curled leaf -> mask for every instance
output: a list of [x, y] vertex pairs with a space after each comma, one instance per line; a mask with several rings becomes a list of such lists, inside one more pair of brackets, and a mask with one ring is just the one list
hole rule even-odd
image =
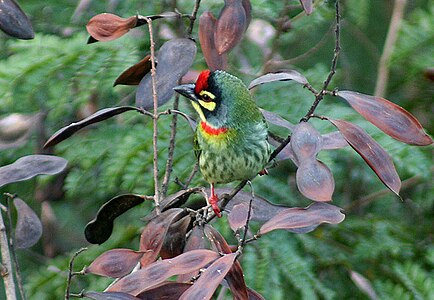
[[432, 144], [433, 140], [424, 131], [422, 126], [414, 116], [403, 108], [383, 98], [372, 96], [350, 91], [340, 91], [336, 94], [345, 100], [360, 114], [367, 120], [376, 126], [391, 137], [407, 144], [423, 146]]
[[251, 89], [257, 86], [262, 84], [267, 83], [278, 81], [284, 81], [293, 80], [299, 83], [304, 85], [308, 83], [307, 79], [301, 74], [298, 72], [294, 70], [288, 70], [288, 71], [276, 73], [269, 73], [261, 76], [255, 79], [249, 84], [248, 89]]
[[16, 0], [2, 0], [0, 3], [0, 29], [10, 36], [20, 39], [28, 40], [34, 38], [34, 33], [31, 22], [26, 15], [15, 1]]
[[[179, 80], [185, 75], [192, 64], [196, 53], [196, 45], [192, 40], [184, 38], [170, 40], [163, 44], [156, 57], [158, 64], [156, 68], [155, 76], [158, 105], [160, 106], [169, 101], [174, 93], [173, 88], [177, 85]], [[153, 107], [153, 100], [152, 77], [150, 72], [144, 76], [139, 85], [136, 92], [136, 106], [141, 108], [148, 109]]]
[[180, 300], [197, 299], [211, 299], [211, 298], [215, 291], [231, 268], [238, 254], [233, 252], [232, 254], [228, 254], [220, 258], [215, 261], [203, 272], [199, 278], [180, 298]]
[[175, 275], [188, 273], [201, 268], [220, 257], [219, 254], [213, 251], [204, 249], [199, 250], [193, 250], [182, 254], [172, 259], [157, 261], [143, 268], [124, 277], [109, 287], [106, 291], [115, 292], [124, 292], [135, 296], [154, 287]]
[[361, 128], [354, 124], [343, 120], [333, 120], [329, 119], [330, 122], [338, 128], [352, 148], [362, 157], [369, 166], [377, 175], [384, 184], [393, 192], [399, 196], [399, 191], [401, 186], [401, 182], [391, 158], [385, 150], [369, 135]]
[[315, 201], [331, 201], [335, 186], [333, 176], [329, 168], [323, 163], [315, 158], [315, 159], [303, 161], [299, 166], [297, 170], [296, 177], [297, 186], [300, 192], [306, 197]]
[[86, 273], [90, 273], [108, 277], [118, 278], [129, 274], [138, 263], [143, 253], [141, 252], [134, 251], [130, 249], [113, 249], [103, 253], [94, 260], [85, 270]]
[[136, 206], [144, 202], [144, 198], [142, 196], [133, 194], [126, 194], [117, 196], [111, 199], [102, 205], [98, 211], [96, 217], [86, 225], [85, 231], [85, 235], [86, 239], [89, 243], [96, 244], [101, 244], [105, 242], [110, 236], [112, 232], [113, 228], [113, 223], [116, 218], [121, 215], [127, 211], [131, 208]]
[[144, 76], [151, 70], [151, 66], [150, 55], [146, 55], [141, 61], [130, 67], [121, 73], [115, 81], [114, 86], [119, 85], [138, 85]]
[[102, 42], [105, 42], [117, 39], [125, 34], [131, 29], [135, 27], [137, 23], [137, 17], [133, 16], [128, 18], [123, 18], [113, 14], [107, 13], [103, 13], [95, 16], [91, 18], [86, 26], [88, 33], [95, 39]]
[[203, 55], [208, 66], [211, 71], [220, 70], [225, 70], [227, 67], [227, 58], [226, 54], [219, 54], [215, 46], [214, 36], [216, 21], [215, 17], [213, 16], [211, 12], [204, 12], [199, 19], [199, 39]]
[[30, 179], [38, 175], [53, 175], [59, 173], [65, 169], [67, 162], [64, 158], [48, 155], [28, 155], [20, 158], [13, 163], [2, 167], [0, 167], [0, 187], [10, 183], [22, 181]]
[[81, 129], [92, 124], [102, 121], [122, 113], [133, 110], [140, 112], [142, 111], [139, 108], [131, 106], [121, 106], [119, 107], [107, 108], [99, 110], [90, 116], [78, 122], [74, 123], [62, 128], [52, 135], [47, 141], [44, 146], [44, 148], [51, 147], [68, 138], [74, 134]]
[[24, 249], [29, 248], [38, 242], [42, 234], [42, 225], [40, 220], [36, 214], [24, 201], [16, 197], [13, 199], [13, 203], [17, 211], [17, 221], [15, 229], [15, 244], [16, 248], [20, 249]]
[[147, 224], [143, 230], [141, 235], [140, 242], [140, 251], [145, 252], [140, 261], [142, 267], [150, 264], [155, 261], [159, 254], [161, 249], [170, 225], [183, 213], [183, 209], [179, 208], [172, 208], [158, 215]]
[[214, 34], [215, 45], [218, 54], [222, 54], [227, 52], [236, 46], [241, 40], [244, 32], [246, 28], [246, 13], [241, 0], [226, 0], [225, 5], [221, 12], [216, 24], [215, 35]]
[[281, 212], [262, 226], [259, 232], [261, 235], [277, 229], [291, 229], [304, 228], [308, 227], [312, 230], [322, 223], [338, 224], [344, 220], [345, 215], [341, 213], [341, 208], [334, 206], [330, 204], [317, 202], [305, 208], [289, 208]]
[[301, 122], [296, 125], [293, 131], [290, 144], [294, 154], [299, 164], [305, 160], [313, 160], [321, 149], [322, 138], [320, 133], [308, 122]]

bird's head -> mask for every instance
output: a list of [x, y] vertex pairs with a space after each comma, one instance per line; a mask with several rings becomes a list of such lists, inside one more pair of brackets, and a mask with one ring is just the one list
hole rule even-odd
[[251, 97], [246, 87], [240, 79], [223, 71], [212, 71], [206, 70], [201, 72], [195, 84], [186, 84], [175, 87], [174, 90], [184, 96], [191, 100], [192, 105], [199, 115], [201, 120], [211, 125], [216, 128], [218, 128], [230, 125], [241, 117], [242, 119], [243, 110], [252, 103]]

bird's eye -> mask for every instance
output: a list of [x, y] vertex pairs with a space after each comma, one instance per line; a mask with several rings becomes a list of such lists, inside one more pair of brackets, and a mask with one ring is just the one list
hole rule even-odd
[[203, 100], [206, 101], [210, 101], [211, 98], [210, 97], [208, 94], [203, 94], [202, 97]]

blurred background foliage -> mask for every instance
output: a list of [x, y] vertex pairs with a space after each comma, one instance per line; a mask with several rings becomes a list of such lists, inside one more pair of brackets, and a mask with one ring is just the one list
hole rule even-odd
[[[432, 226], [434, 218], [433, 147], [420, 148], [399, 143], [378, 131], [343, 103], [327, 97], [317, 110], [318, 114], [349, 120], [363, 127], [391, 154], [403, 182], [402, 202], [386, 189], [358, 155], [350, 149], [321, 152], [319, 158], [329, 166], [335, 176], [336, 186], [333, 203], [345, 209], [346, 221], [336, 226], [323, 226], [308, 234], [298, 235], [284, 231], [274, 232], [249, 245], [241, 259], [248, 285], [258, 291], [267, 299], [365, 299], [369, 298], [350, 277], [353, 270], [367, 278], [380, 299], [434, 299], [434, 251]], [[0, 33], [0, 118], [13, 113], [31, 114], [42, 112], [42, 121], [26, 144], [17, 148], [1, 150], [0, 165], [9, 164], [24, 155], [42, 151], [41, 144], [58, 129], [84, 117], [101, 108], [134, 103], [134, 87], [112, 85], [122, 71], [144, 57], [149, 48], [149, 37], [145, 27], [135, 29], [117, 41], [87, 45], [86, 23], [95, 13], [112, 12], [124, 17], [137, 14], [148, 15], [176, 9], [184, 13], [191, 13], [194, 4], [193, 0], [151, 1], [80, 1], [88, 5], [79, 10], [77, 0], [26, 0], [20, 4], [31, 18], [36, 34], [34, 41], [18, 41]], [[102, 246], [89, 246], [84, 238], [83, 229], [104, 202], [121, 193], [153, 194], [152, 165], [152, 124], [147, 117], [130, 112], [85, 130], [56, 146], [53, 153], [69, 160], [69, 171], [61, 177], [44, 177], [2, 188], [1, 192], [16, 193], [30, 204], [41, 216], [45, 226], [44, 238], [36, 247], [18, 253], [29, 299], [58, 299], [63, 297], [68, 262], [73, 252], [84, 246], [90, 249], [77, 258], [76, 269], [88, 264], [99, 254], [114, 247], [137, 248], [140, 230], [144, 224], [139, 219], [151, 210], [150, 202], [125, 214], [116, 221], [114, 235]], [[282, 69], [295, 69], [305, 75], [313, 86], [319, 88], [327, 75], [333, 51], [334, 1], [316, 1], [313, 14], [305, 17], [297, 1], [276, 1], [252, 0], [253, 20], [241, 44], [229, 56], [229, 70], [247, 83], [264, 72]], [[386, 98], [410, 110], [431, 134], [434, 130], [433, 114], [434, 22], [434, 3], [429, 0], [408, 1], [404, 18], [389, 66], [391, 73]], [[377, 77], [377, 69], [389, 23], [394, 0], [342, 0], [342, 50], [336, 75], [330, 87], [373, 94]], [[279, 82], [261, 86], [254, 91], [258, 105], [296, 123], [305, 114], [313, 101], [312, 93], [291, 82]], [[298, 193], [295, 183], [295, 166], [286, 160], [270, 171], [270, 175], [254, 180], [255, 193], [273, 202], [302, 207], [311, 203]], [[192, 149], [192, 130], [181, 118], [176, 144], [173, 180], [176, 176], [182, 181], [188, 178], [195, 160]], [[159, 20], [154, 22], [158, 48], [165, 40], [185, 34], [184, 20]], [[111, 281], [97, 276], [85, 276], [74, 281], [73, 290], [102, 290]], [[170, 130], [170, 116], [160, 119], [160, 170], [164, 169]], [[224, 3], [220, 0], [203, 0], [198, 14], [210, 9], [216, 16]], [[235, 242], [226, 221], [224, 217], [215, 224], [229, 241]], [[314, 126], [324, 133], [334, 130], [327, 122], [313, 120]], [[193, 69], [201, 70], [207, 67], [199, 50]], [[180, 110], [191, 113], [191, 107], [181, 99]], [[180, 188], [172, 180], [168, 190], [173, 193]], [[197, 175], [192, 184], [205, 185], [202, 177]], [[289, 133], [271, 126], [272, 130], [284, 136]], [[193, 33], [197, 38], [197, 23]]]

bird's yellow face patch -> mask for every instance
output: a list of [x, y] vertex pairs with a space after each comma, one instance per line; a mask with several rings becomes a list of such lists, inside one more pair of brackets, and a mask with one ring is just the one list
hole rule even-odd
[[216, 102], [214, 101], [215, 97], [215, 95], [205, 90], [201, 90], [199, 94], [200, 98], [198, 102], [199, 102], [200, 105], [209, 111], [214, 111], [214, 110], [216, 107]]

